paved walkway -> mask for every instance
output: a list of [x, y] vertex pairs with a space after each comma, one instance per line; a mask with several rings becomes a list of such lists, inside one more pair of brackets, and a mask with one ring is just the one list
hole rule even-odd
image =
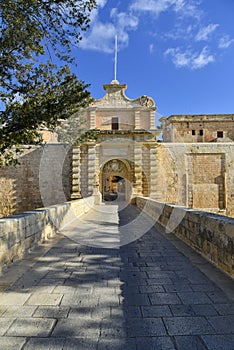
[[[133, 205], [121, 210], [118, 217], [115, 205], [99, 206], [84, 216], [80, 224], [81, 229], [77, 230], [76, 222], [65, 228], [56, 239], [38, 248], [24, 261], [16, 263], [7, 270], [7, 274], [0, 278], [0, 344], [0, 350], [25, 349], [42, 350], [89, 349], [104, 350], [152, 350], [229, 350], [234, 349], [234, 283], [195, 253], [171, 235], [161, 235], [155, 227], [149, 228], [149, 223]], [[122, 236], [131, 230], [130, 239]], [[148, 232], [142, 235], [143, 230], [148, 228]], [[122, 245], [125, 240], [130, 243]], [[112, 232], [114, 237], [111, 243]]]

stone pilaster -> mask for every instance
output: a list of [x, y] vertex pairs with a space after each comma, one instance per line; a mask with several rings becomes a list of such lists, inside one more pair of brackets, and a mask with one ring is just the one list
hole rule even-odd
[[135, 129], [140, 129], [140, 110], [135, 110]]
[[141, 144], [135, 144], [134, 147], [134, 155], [135, 173], [135, 179], [133, 189], [133, 195], [142, 195], [142, 148]]
[[95, 143], [91, 143], [91, 142], [87, 144], [88, 148], [87, 161], [88, 175], [87, 182], [88, 186], [87, 191], [88, 191], [88, 195], [92, 195], [95, 184], [96, 178], [96, 156]]
[[146, 143], [143, 147], [143, 155], [142, 159], [143, 173], [143, 177], [142, 181], [143, 181], [142, 185], [143, 191], [143, 195], [144, 197], [148, 197], [149, 196], [150, 186], [150, 154], [149, 149], [147, 144]]
[[94, 108], [92, 109], [90, 109], [89, 112], [89, 119], [90, 127], [88, 128], [92, 129], [95, 129], [96, 127], [96, 109]]
[[102, 202], [102, 196], [100, 190], [100, 159], [99, 155], [100, 151], [100, 146], [98, 143], [95, 148], [95, 182], [93, 194], [94, 194], [94, 204], [98, 205], [99, 204]]
[[149, 175], [150, 181], [150, 197], [154, 199], [160, 200], [160, 194], [158, 186], [158, 155], [157, 148], [155, 143], [151, 143], [150, 146], [150, 177]]
[[155, 110], [150, 110], [150, 129], [155, 129]]
[[71, 199], [76, 199], [81, 198], [80, 187], [80, 170], [81, 166], [80, 151], [80, 147], [78, 146], [74, 146], [72, 152], [72, 188]]

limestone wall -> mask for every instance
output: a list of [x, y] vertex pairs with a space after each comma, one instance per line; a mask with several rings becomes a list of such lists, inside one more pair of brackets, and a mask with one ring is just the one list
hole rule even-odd
[[88, 211], [91, 207], [93, 203], [93, 196], [85, 199], [81, 199], [57, 205], [31, 211], [1, 219], [0, 220], [0, 271], [17, 259], [21, 258], [31, 249], [36, 245], [56, 235], [59, 229], [77, 217]]
[[118, 118], [119, 124], [119, 129], [122, 130], [133, 130], [135, 122], [134, 117], [134, 111], [128, 110], [117, 110], [113, 109], [115, 110], [109, 110], [105, 111], [105, 110], [96, 111], [96, 128], [102, 130], [111, 130], [112, 128], [112, 119], [113, 117]]
[[188, 209], [181, 207], [160, 202], [144, 197], [136, 197], [136, 205], [156, 221], [154, 222], [159, 224], [165, 228], [166, 232], [172, 232], [178, 237], [231, 276], [234, 277], [234, 219], [220, 215]]
[[164, 117], [159, 120], [162, 122], [163, 130], [163, 138], [164, 142], [194, 142], [233, 142], [234, 138], [234, 114], [224, 114], [206, 115], [172, 115], [168, 117]]
[[159, 143], [157, 147], [158, 153], [158, 170], [159, 174], [157, 183], [158, 195], [155, 199], [165, 202], [181, 205], [191, 208], [197, 208], [208, 211], [234, 216], [234, 144], [228, 143], [204, 143], [200, 144], [196, 143], [192, 144], [180, 143]]
[[71, 187], [71, 160], [70, 147], [63, 144], [48, 144], [42, 147], [32, 146], [24, 146], [24, 153], [19, 159], [19, 165], [15, 166], [0, 168], [0, 217], [22, 212], [28, 210], [30, 210], [44, 206], [61, 203], [70, 199]]

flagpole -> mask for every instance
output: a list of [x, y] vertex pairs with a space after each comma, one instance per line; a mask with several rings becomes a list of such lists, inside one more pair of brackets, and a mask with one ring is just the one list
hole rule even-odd
[[114, 66], [114, 80], [117, 80], [117, 59], [118, 43], [118, 39], [116, 34], [115, 37], [115, 51]]

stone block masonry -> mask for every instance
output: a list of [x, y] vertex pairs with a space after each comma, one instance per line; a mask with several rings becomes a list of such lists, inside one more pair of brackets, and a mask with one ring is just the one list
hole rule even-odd
[[0, 217], [18, 213], [43, 207], [65, 202], [70, 200], [72, 171], [71, 160], [71, 150], [69, 145], [65, 144], [46, 144], [41, 147], [32, 145], [32, 146], [22, 146], [23, 153], [19, 159], [19, 164], [16, 166], [4, 167], [0, 169]]
[[59, 229], [86, 212], [90, 209], [93, 203], [93, 197], [83, 199], [79, 199], [74, 201], [43, 208], [31, 211], [25, 212], [21, 214], [10, 216], [6, 218], [0, 219], [0, 273], [3, 268], [9, 266], [14, 261], [21, 258], [31, 249], [36, 245], [56, 235]]
[[164, 202], [175, 204], [192, 208], [234, 217], [234, 143], [159, 143], [157, 149], [157, 180], [154, 186], [157, 190], [157, 195], [152, 198]]
[[136, 197], [136, 205], [147, 214], [155, 220], [155, 222], [165, 228], [166, 232], [171, 232], [205, 257], [232, 277], [234, 277], [234, 219], [216, 214], [198, 211], [156, 201], [152, 199], [141, 197]]

